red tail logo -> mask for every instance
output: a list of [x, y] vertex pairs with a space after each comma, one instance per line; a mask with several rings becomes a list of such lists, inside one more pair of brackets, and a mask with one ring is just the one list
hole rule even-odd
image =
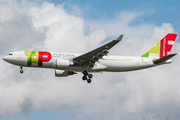
[[177, 34], [171, 33], [167, 34], [160, 42], [160, 58], [167, 56], [171, 50], [175, 40], [177, 36]]

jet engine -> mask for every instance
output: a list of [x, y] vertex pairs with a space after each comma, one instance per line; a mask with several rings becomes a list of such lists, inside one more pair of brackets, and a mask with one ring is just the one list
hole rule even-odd
[[66, 68], [74, 64], [72, 63], [68, 60], [57, 59], [56, 63], [56, 67], [59, 69], [62, 68]]
[[58, 70], [56, 68], [55, 72], [55, 76], [58, 77], [67, 77], [69, 75], [78, 74], [72, 71]]
[[73, 66], [73, 62], [69, 60], [67, 60], [57, 59], [56, 62], [50, 67], [57, 69], [62, 69], [67, 68], [71, 66]]

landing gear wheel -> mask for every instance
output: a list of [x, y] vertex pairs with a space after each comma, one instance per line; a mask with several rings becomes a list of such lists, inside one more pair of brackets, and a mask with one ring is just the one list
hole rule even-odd
[[85, 71], [83, 73], [85, 76], [89, 74], [87, 73], [89, 72]]
[[91, 74], [89, 74], [88, 77], [91, 78], [94, 76]]
[[85, 76], [82, 77], [83, 80], [87, 80], [87, 77]]
[[82, 78], [83, 80], [87, 80], [87, 83], [91, 83], [91, 79], [93, 76], [93, 75], [88, 73], [88, 70], [86, 70], [82, 72], [84, 76]]
[[20, 70], [21, 75], [23, 72], [23, 70]]
[[87, 82], [90, 83], [91, 83], [91, 79], [88, 79]]

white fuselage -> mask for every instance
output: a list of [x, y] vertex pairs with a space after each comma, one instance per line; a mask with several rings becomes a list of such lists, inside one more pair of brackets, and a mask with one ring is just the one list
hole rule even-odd
[[[154, 58], [133, 57], [121, 56], [107, 55], [109, 56], [104, 56], [103, 58], [98, 60], [95, 64], [93, 68], [89, 69], [89, 72], [99, 72], [103, 71], [110, 72], [120, 72], [136, 70], [152, 67], [157, 65], [153, 63], [153, 60]], [[31, 66], [28, 65], [28, 55], [23, 52], [25, 51], [21, 51], [17, 52], [12, 52], [11, 54], [7, 55], [3, 58], [4, 60], [12, 64], [25, 67], [34, 67], [47, 68], [58, 69], [55, 65], [56, 61], [61, 59], [64, 60], [70, 60], [70, 61], [74, 58], [80, 55], [81, 54], [69, 53], [51, 52], [49, 53], [53, 56], [51, 58], [48, 62], [44, 62], [43, 61], [42, 66], [38, 66], [38, 63], [34, 60], [35, 62], [32, 61], [32, 62]], [[70, 67], [61, 68], [61, 70], [74, 71], [81, 72], [87, 69], [82, 66], [68, 66]], [[35, 60], [38, 55], [34, 55], [30, 57], [33, 57]], [[43, 54], [43, 57], [46, 57], [46, 55], [44, 56]]]

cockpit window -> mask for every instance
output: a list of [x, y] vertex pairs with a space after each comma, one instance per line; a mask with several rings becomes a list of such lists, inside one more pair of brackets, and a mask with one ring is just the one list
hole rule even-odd
[[9, 54], [7, 55], [14, 55], [11, 53]]

